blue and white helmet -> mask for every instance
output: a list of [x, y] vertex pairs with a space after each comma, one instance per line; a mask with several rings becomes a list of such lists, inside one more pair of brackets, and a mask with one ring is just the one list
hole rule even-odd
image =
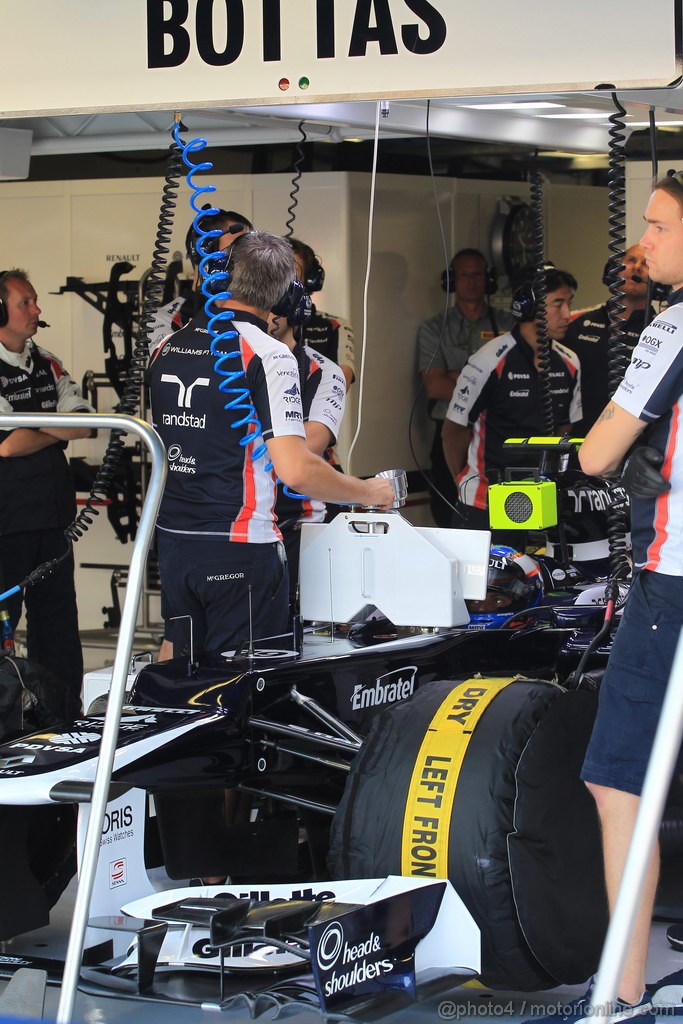
[[487, 593], [482, 601], [466, 601], [470, 615], [469, 629], [495, 629], [508, 625], [518, 612], [530, 609], [539, 604], [543, 597], [543, 584], [539, 565], [534, 559], [508, 546], [491, 546], [489, 559]]

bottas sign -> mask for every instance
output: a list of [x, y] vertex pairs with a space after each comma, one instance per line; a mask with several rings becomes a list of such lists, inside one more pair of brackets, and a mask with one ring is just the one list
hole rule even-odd
[[[469, 0], [107, 0], [31, 0], [30, 4], [3, 3], [3, 59], [0, 68], [2, 116], [306, 102], [402, 97], [583, 90], [605, 83], [619, 88], [669, 85], [680, 74], [675, 29], [675, 0], [576, 0], [559, 15], [557, 5], [541, 0], [484, 0], [476, 5]], [[27, 40], [27, 15], [30, 19], [30, 44]]]

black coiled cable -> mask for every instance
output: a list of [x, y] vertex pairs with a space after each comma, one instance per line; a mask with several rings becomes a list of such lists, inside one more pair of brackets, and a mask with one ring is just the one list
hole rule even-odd
[[539, 375], [540, 403], [543, 430], [548, 435], [554, 434], [554, 417], [551, 390], [551, 342], [548, 334], [547, 319], [547, 308], [546, 269], [544, 240], [543, 200], [542, 177], [538, 168], [533, 168], [530, 175], [530, 196], [533, 219], [533, 260], [534, 272], [533, 287], [535, 314], [534, 312], [537, 334], [537, 359]]
[[293, 166], [294, 174], [292, 180], [292, 188], [289, 194], [290, 200], [290, 204], [287, 208], [288, 216], [285, 221], [286, 230], [284, 236], [287, 240], [293, 236], [293, 227], [296, 216], [296, 209], [298, 205], [298, 193], [300, 189], [299, 183], [302, 176], [302, 169], [305, 158], [304, 147], [307, 140], [307, 136], [304, 127], [304, 122], [303, 120], [298, 123], [298, 129], [301, 137], [296, 148], [296, 157]]
[[[144, 376], [149, 358], [149, 336], [156, 312], [162, 299], [167, 261], [169, 251], [180, 176], [182, 172], [182, 155], [180, 149], [173, 140], [169, 148], [162, 199], [150, 273], [147, 282], [144, 301], [133, 354], [126, 376], [123, 392], [117, 411], [122, 414], [133, 416], [138, 412]], [[96, 506], [104, 504], [109, 494], [114, 477], [123, 457], [125, 431], [113, 428], [101, 464], [84, 507], [65, 531], [65, 535], [69, 544], [77, 541], [87, 530], [101, 510]], [[179, 131], [187, 131], [185, 127], [180, 125]]]
[[608, 219], [610, 241], [608, 245], [610, 252], [607, 274], [610, 297], [607, 304], [609, 328], [608, 353], [608, 393], [611, 398], [624, 375], [630, 361], [630, 352], [625, 342], [626, 338], [623, 315], [625, 311], [623, 284], [623, 258], [625, 247], [625, 182], [624, 167], [625, 155], [624, 146], [625, 138], [623, 117], [626, 113], [614, 93], [613, 100], [617, 109], [610, 117], [608, 186], [609, 190]]
[[[609, 282], [610, 297], [607, 304], [609, 324], [608, 351], [608, 391], [610, 398], [616, 390], [630, 362], [630, 351], [627, 344], [622, 314], [626, 310], [623, 301], [623, 256], [625, 245], [625, 148], [624, 117], [626, 112], [618, 100], [616, 94], [611, 94], [616, 110], [610, 117], [608, 186], [609, 190], [609, 233], [610, 237]], [[631, 568], [626, 539], [629, 529], [629, 510], [623, 500], [618, 500], [606, 510], [610, 568], [613, 580], [626, 579], [630, 574]]]

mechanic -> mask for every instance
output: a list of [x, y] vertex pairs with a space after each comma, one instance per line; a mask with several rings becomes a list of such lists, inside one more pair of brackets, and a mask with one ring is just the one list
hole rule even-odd
[[[269, 333], [288, 347], [297, 361], [307, 447], [313, 452], [330, 462], [329, 453], [336, 440], [344, 412], [346, 389], [345, 377], [341, 368], [331, 360], [296, 340], [295, 331], [297, 324], [281, 316], [271, 313], [269, 317]], [[289, 592], [290, 612], [295, 613], [298, 605], [297, 596], [299, 569], [300, 530], [303, 523], [326, 522], [326, 507], [324, 502], [307, 498], [296, 498], [286, 493], [283, 485], [279, 482], [275, 510], [286, 551], [289, 573]]]
[[[633, 451], [641, 471], [638, 490], [631, 489], [632, 536], [635, 574], [600, 689], [598, 712], [581, 774], [595, 800], [602, 827], [605, 874], [610, 906], [613, 910], [639, 807], [639, 798], [683, 620], [683, 549], [681, 545], [681, 512], [683, 492], [679, 422], [683, 380], [683, 174], [657, 181], [644, 213], [647, 226], [641, 241], [652, 280], [674, 287], [669, 306], [643, 331], [623, 380], [578, 452], [582, 468], [590, 475], [614, 475], [629, 451], [647, 428], [647, 446]], [[650, 1013], [651, 995], [662, 983], [646, 991], [645, 976], [650, 928], [659, 868], [659, 855], [654, 851], [618, 989], [617, 1019]], [[574, 1005], [569, 1020], [585, 1019], [588, 995]]]
[[[341, 367], [348, 390], [355, 379], [355, 346], [352, 326], [346, 319], [320, 311], [312, 304], [311, 315], [303, 326], [295, 332], [297, 338]], [[321, 290], [325, 279], [325, 272], [319, 259], [312, 248], [303, 241], [290, 237], [289, 242], [292, 246], [298, 277], [309, 295]]]
[[[444, 455], [459, 493], [453, 525], [461, 528], [488, 529], [488, 485], [504, 480], [506, 467], [524, 465], [529, 457], [505, 451], [503, 445], [506, 438], [544, 433], [541, 409], [541, 387], [538, 358], [538, 319], [541, 314], [531, 283], [526, 283], [513, 296], [513, 310], [519, 321], [511, 332], [488, 342], [469, 358], [459, 377], [443, 426]], [[551, 395], [554, 421], [560, 434], [581, 418], [580, 371], [577, 355], [558, 344], [567, 330], [576, 281], [570, 273], [547, 265], [545, 272], [547, 332], [551, 341], [550, 356]], [[525, 531], [493, 531], [492, 543], [509, 544], [523, 551], [526, 539]]]
[[[608, 382], [608, 342], [610, 334], [608, 307], [607, 303], [588, 310], [571, 321], [562, 343], [577, 354], [581, 363], [583, 419], [579, 431], [582, 437], [593, 425], [611, 397]], [[624, 307], [619, 327], [619, 331], [630, 356], [646, 323], [651, 322], [655, 315], [654, 309], [650, 308], [645, 321], [649, 274], [647, 270], [644, 250], [640, 244], [634, 244], [626, 250], [623, 261], [624, 265], [621, 303]], [[608, 286], [610, 265], [608, 261], [602, 281]]]
[[[268, 313], [285, 299], [297, 301], [304, 292], [296, 279], [292, 249], [284, 239], [266, 232], [248, 232], [230, 247], [226, 262], [232, 299], [216, 301], [218, 306], [236, 313], [231, 325], [239, 335], [223, 344], [224, 351], [239, 351], [244, 374], [238, 385], [247, 387], [263, 433], [260, 439], [254, 424], [233, 430], [230, 424], [244, 416], [243, 410], [230, 414], [225, 408], [226, 396], [219, 390], [205, 312], [201, 310], [190, 324], [157, 346], [149, 370], [153, 422], [167, 447], [169, 474], [158, 518], [158, 550], [162, 598], [167, 618], [191, 617], [194, 653], [220, 652], [247, 639], [270, 637], [288, 630], [288, 578], [282, 538], [274, 517], [275, 474], [294, 491], [316, 499], [389, 508], [394, 498], [390, 483], [377, 477], [365, 480], [339, 474], [306, 447], [297, 361], [284, 345], [266, 334]], [[188, 634], [187, 622], [174, 622], [175, 650], [180, 650]], [[255, 434], [255, 444], [245, 447], [239, 443], [246, 432]], [[250, 457], [262, 439], [268, 456]]]
[[[199, 265], [201, 257], [196, 248], [201, 236], [196, 232], [193, 221], [187, 232], [185, 242], [186, 255], [194, 272], [190, 295], [179, 295], [155, 311], [148, 334], [150, 352], [154, 350], [159, 342], [172, 332], [177, 331], [186, 325], [196, 313], [202, 300], [199, 290]], [[206, 240], [203, 245], [205, 252], [225, 251], [239, 235], [254, 229], [249, 219], [235, 211], [226, 211], [221, 209], [215, 214], [203, 217], [200, 222], [202, 229], [208, 231], [220, 228], [225, 229], [223, 234]]]
[[483, 254], [475, 248], [463, 248], [454, 255], [448, 272], [443, 274], [444, 289], [455, 293], [455, 305], [445, 314], [440, 314], [424, 322], [418, 330], [418, 364], [429, 406], [429, 414], [436, 424], [430, 456], [432, 481], [443, 498], [433, 489], [431, 496], [432, 515], [437, 526], [450, 526], [453, 513], [452, 506], [458, 499], [451, 474], [444, 458], [442, 442], [442, 426], [460, 373], [470, 356], [493, 338], [510, 330], [515, 321], [508, 311], [495, 310], [487, 300], [496, 290], [496, 282]]
[[[44, 562], [63, 557], [70, 547], [63, 533], [76, 515], [74, 484], [64, 452], [70, 440], [92, 436], [89, 427], [19, 429], [0, 431], [0, 573], [8, 587], [19, 583]], [[0, 274], [0, 409], [3, 413], [54, 412], [93, 412], [58, 358], [32, 341], [41, 323], [36, 292], [25, 270], [13, 269]], [[67, 721], [80, 715], [83, 662], [78, 626], [73, 555], [71, 551], [50, 575], [6, 600], [13, 631], [17, 626], [25, 602], [27, 651], [29, 659], [47, 668], [65, 684], [68, 694]]]

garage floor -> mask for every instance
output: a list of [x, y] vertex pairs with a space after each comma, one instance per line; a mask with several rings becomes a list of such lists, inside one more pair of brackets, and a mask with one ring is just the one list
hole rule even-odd
[[[533, 994], [490, 992], [475, 985], [443, 992], [417, 1005], [374, 1019], [397, 1024], [433, 1024], [438, 1020], [479, 1021], [507, 1020], [510, 1024], [542, 1016], [544, 1012], [583, 993], [584, 986], [557, 988], [549, 992], [537, 992]], [[199, 1008], [97, 997], [78, 992], [73, 1019], [98, 1024], [141, 1020], [144, 1013], [145, 1024], [195, 1024], [210, 1016]], [[64, 959], [75, 895], [75, 882], [72, 882], [55, 909], [49, 926], [0, 944], [0, 955], [42, 957]], [[653, 928], [650, 950], [648, 978], [654, 980], [683, 968], [683, 955], [672, 950], [665, 939], [667, 922], [655, 921]], [[319, 1013], [308, 1009], [294, 1010], [290, 1006], [282, 1016], [290, 1024], [314, 1024], [322, 1019]], [[59, 987], [49, 985], [46, 996], [44, 1018], [54, 1021], [59, 999]], [[221, 1017], [228, 1024], [252, 1020], [247, 1009], [226, 1011]], [[666, 879], [666, 903], [678, 901], [679, 880], [677, 870], [675, 882]], [[265, 1022], [273, 1019], [273, 1010], [268, 1010], [255, 1019]], [[18, 1012], [32, 1017], [30, 1006], [24, 1006]], [[0, 997], [8, 982], [0, 981]], [[0, 1001], [0, 1013], [5, 1012]], [[674, 908], [672, 917], [678, 916]]]

